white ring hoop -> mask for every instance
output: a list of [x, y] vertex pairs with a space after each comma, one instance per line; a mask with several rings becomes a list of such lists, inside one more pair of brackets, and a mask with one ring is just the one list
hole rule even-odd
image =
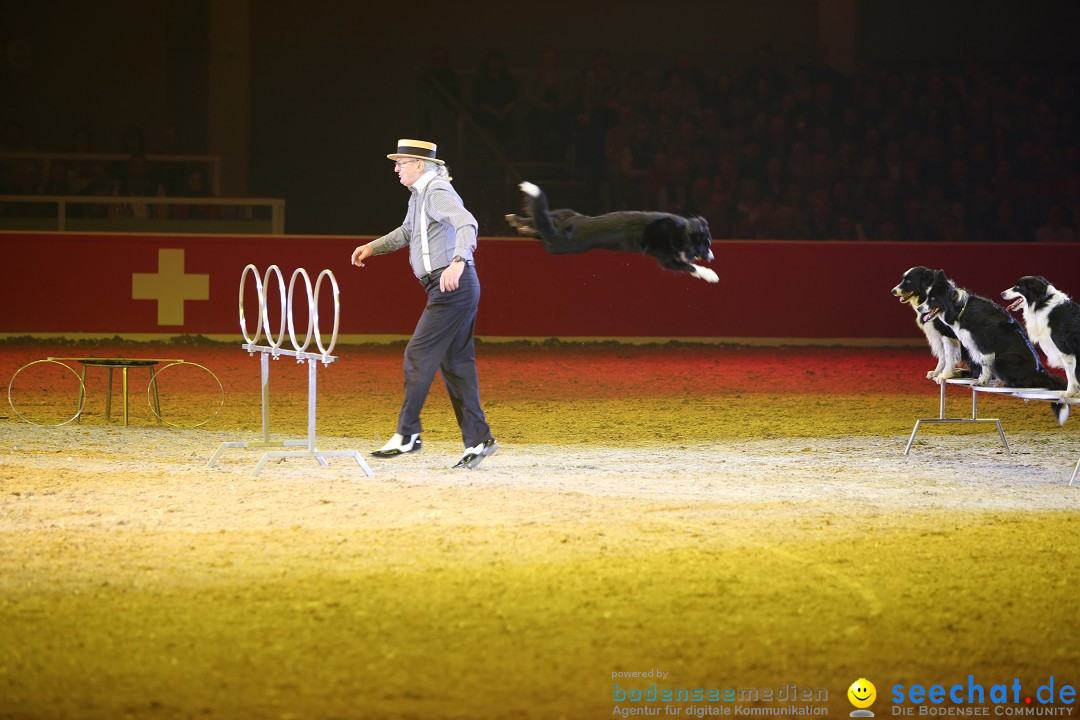
[[[311, 304], [314, 321], [314, 334], [317, 348], [324, 357], [330, 354], [336, 344], [339, 328], [340, 307], [339, 288], [334, 275], [330, 269], [323, 269], [317, 278], [313, 296], [313, 300]], [[328, 277], [332, 285], [334, 308], [334, 319], [332, 336], [328, 347], [323, 348], [321, 333], [319, 327], [318, 305], [321, 287], [324, 277]]]
[[[65, 425], [77, 419], [81, 414], [85, 406], [86, 400], [85, 386], [79, 373], [65, 363], [49, 358], [29, 362], [20, 368], [13, 374], [8, 386], [8, 401], [14, 413], [22, 420], [36, 426], [48, 426], [57, 427]], [[78, 408], [72, 417], [62, 422], [56, 423], [39, 423], [29, 419], [20, 413], [16, 407], [12, 398], [12, 388], [16, 378], [22, 371], [34, 365], [47, 362], [56, 364], [68, 370], [75, 376], [79, 383], [80, 400]]]
[[[271, 350], [280, 350], [287, 329], [294, 352], [305, 353], [313, 337], [320, 354], [325, 358], [332, 352], [338, 339], [340, 319], [340, 290], [333, 272], [327, 268], [321, 271], [313, 287], [310, 276], [304, 268], [298, 268], [292, 273], [287, 289], [282, 272], [277, 265], [271, 265], [260, 280], [256, 265], [248, 264], [244, 269], [241, 277], [239, 293], [239, 315], [242, 334], [247, 345], [255, 345], [263, 333]], [[328, 345], [324, 347], [319, 322], [318, 304], [324, 277], [329, 279], [333, 295], [334, 315], [332, 335]], [[303, 345], [296, 338], [294, 312], [294, 293], [298, 275], [303, 278], [308, 306], [308, 324]], [[244, 292], [249, 271], [254, 279], [259, 300], [259, 310], [254, 337], [249, 333], [244, 307]], [[271, 331], [268, 307], [268, 292], [271, 275], [277, 276], [280, 297], [281, 321], [275, 340]]]
[[[257, 268], [253, 264], [249, 264], [243, 269], [239, 290], [239, 315], [241, 331], [246, 343], [253, 345], [257, 343], [261, 335], [263, 326], [266, 301], [263, 284], [259, 276]], [[245, 314], [244, 304], [245, 284], [249, 270], [255, 281], [258, 298], [259, 314], [256, 323], [256, 331], [253, 337], [249, 335]]]
[[[287, 301], [285, 284], [282, 272], [277, 265], [271, 265], [263, 276], [264, 295], [262, 299], [262, 308], [263, 326], [268, 345], [273, 349], [279, 349], [284, 338], [286, 327], [286, 307]], [[269, 279], [272, 274], [276, 274], [278, 280], [280, 307], [280, 323], [276, 339], [272, 339], [272, 335], [269, 325], [268, 299]]]
[[[194, 428], [202, 426], [217, 416], [224, 404], [225, 395], [223, 385], [215, 373], [200, 364], [181, 360], [167, 364], [155, 373], [153, 379], [147, 389], [147, 399], [151, 412], [162, 422], [173, 427], [182, 428]], [[217, 383], [219, 387], [220, 399], [218, 407], [206, 419], [191, 425], [182, 425], [171, 422], [163, 417], [155, 407], [154, 398], [154, 392], [161, 373], [170, 368], [178, 365], [191, 366], [201, 369], [210, 375]]]
[[[291, 276], [288, 288], [288, 326], [290, 338], [295, 351], [302, 352], [306, 350], [310, 343], [314, 332], [316, 339], [318, 335], [318, 317], [310, 277], [304, 268], [297, 268]], [[303, 345], [299, 344], [296, 338], [294, 323], [294, 305], [293, 301], [295, 281], [298, 276], [302, 276], [304, 281], [308, 306], [308, 315], [305, 339]]]

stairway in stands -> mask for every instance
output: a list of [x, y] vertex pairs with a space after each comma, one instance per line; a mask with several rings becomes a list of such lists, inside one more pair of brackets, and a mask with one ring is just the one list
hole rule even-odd
[[600, 212], [601, 198], [600, 188], [595, 188], [581, 178], [580, 174], [571, 161], [563, 162], [520, 161], [513, 161], [513, 166], [522, 179], [530, 181], [543, 189], [547, 196], [550, 208], [571, 208], [585, 214], [596, 214]]

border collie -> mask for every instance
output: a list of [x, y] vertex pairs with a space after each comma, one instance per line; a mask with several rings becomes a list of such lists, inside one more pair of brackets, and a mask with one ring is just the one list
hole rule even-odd
[[[921, 266], [916, 266], [905, 271], [899, 284], [890, 291], [903, 303], [909, 304], [915, 313], [917, 324], [926, 337], [932, 353], [938, 360], [937, 366], [926, 374], [927, 378], [942, 382], [957, 375], [958, 365], [963, 360], [968, 360], [967, 355], [955, 334], [940, 318], [936, 317], [925, 323], [917, 307], [926, 300], [927, 293], [934, 278], [934, 270]], [[971, 368], [972, 374], [977, 374], [982, 370], [976, 366]]]
[[1057, 289], [1043, 276], [1024, 276], [1011, 288], [1000, 293], [1003, 299], [1011, 302], [1006, 308], [1011, 311], [1021, 309], [1024, 322], [1029, 338], [1038, 345], [1045, 355], [1049, 366], [1065, 369], [1067, 381], [1066, 396], [1071, 398], [1080, 395], [1080, 384], [1077, 377], [1077, 357], [1080, 353], [1080, 306], [1067, 295]]
[[714, 259], [711, 234], [706, 220], [700, 216], [686, 217], [662, 212], [620, 211], [597, 216], [587, 216], [569, 209], [549, 210], [546, 194], [532, 182], [522, 182], [519, 186], [525, 197], [525, 215], [505, 215], [507, 222], [521, 234], [540, 238], [547, 252], [554, 254], [575, 254], [594, 249], [637, 252], [653, 257], [664, 269], [688, 273], [711, 283], [718, 283], [718, 276], [712, 269], [699, 265], [695, 261], [710, 262]]
[[[954, 332], [967, 351], [972, 360], [980, 365], [981, 371], [975, 381], [976, 385], [987, 385], [995, 378], [1008, 387], [1065, 390], [1065, 383], [1062, 378], [1047, 373], [1023, 328], [1005, 309], [992, 301], [957, 286], [941, 270], [934, 271], [934, 278], [928, 291], [926, 300], [918, 306], [922, 322], [928, 322], [939, 316]], [[1069, 404], [1051, 402], [1051, 408], [1059, 424], [1063, 424], [1069, 413]]]

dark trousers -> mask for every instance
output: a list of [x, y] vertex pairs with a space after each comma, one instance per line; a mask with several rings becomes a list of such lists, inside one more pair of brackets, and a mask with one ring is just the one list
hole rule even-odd
[[439, 287], [439, 270], [420, 280], [428, 295], [428, 301], [405, 351], [404, 360], [404, 400], [399, 418], [397, 432], [405, 437], [421, 432], [420, 414], [437, 370], [441, 371], [462, 435], [465, 447], [472, 447], [489, 439], [491, 435], [480, 401], [478, 378], [475, 361], [474, 328], [480, 294], [480, 285], [474, 267], [470, 265], [462, 272], [459, 287], [451, 292], [442, 292]]

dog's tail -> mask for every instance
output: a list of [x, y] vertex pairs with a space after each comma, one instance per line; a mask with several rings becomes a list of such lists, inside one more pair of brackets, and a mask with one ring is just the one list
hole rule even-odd
[[[1038, 387], [1043, 387], [1053, 390], [1065, 390], [1067, 386], [1066, 380], [1056, 375], [1049, 373], [1044, 370], [1040, 370], [1036, 372], [1039, 382]], [[1051, 410], [1059, 425], [1064, 425], [1070, 413], [1070, 405], [1067, 403], [1050, 403]]]
[[[1051, 403], [1051, 409], [1059, 425], [1064, 425], [1070, 413], [1070, 405], [1067, 403]], [[1058, 390], [1062, 390], [1066, 389], [1067, 385], [1066, 381], [1059, 376], [1046, 373], [1047, 380], [1049, 389]]]
[[526, 200], [532, 216], [535, 228], [542, 238], [546, 240], [553, 240], [560, 239], [559, 233], [551, 219], [546, 194], [536, 185], [525, 180], [518, 186], [526, 196]]

